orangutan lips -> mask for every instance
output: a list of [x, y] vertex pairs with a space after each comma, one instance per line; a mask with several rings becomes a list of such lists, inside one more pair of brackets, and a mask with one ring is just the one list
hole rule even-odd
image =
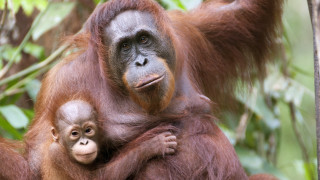
[[140, 89], [142, 89], [153, 85], [161, 81], [164, 77], [164, 75], [163, 75], [154, 74], [150, 75], [143, 79], [139, 81], [135, 87], [135, 88]]

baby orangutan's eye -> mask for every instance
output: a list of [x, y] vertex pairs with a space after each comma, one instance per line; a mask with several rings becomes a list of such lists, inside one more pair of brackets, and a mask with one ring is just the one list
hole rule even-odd
[[80, 134], [76, 131], [72, 131], [71, 135], [74, 136], [78, 136]]

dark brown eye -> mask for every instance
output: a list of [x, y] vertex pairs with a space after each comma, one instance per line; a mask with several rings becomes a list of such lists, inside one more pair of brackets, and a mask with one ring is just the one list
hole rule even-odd
[[148, 41], [148, 37], [146, 36], [141, 36], [139, 41], [141, 42], [139, 43], [146, 44]]
[[87, 133], [89, 133], [93, 130], [91, 128], [87, 128], [85, 131]]
[[95, 135], [94, 127], [93, 129], [91, 126], [87, 126], [89, 127], [86, 127], [85, 132], [86, 136], [90, 136], [90, 137]]
[[131, 46], [129, 43], [125, 42], [124, 43], [123, 42], [121, 46], [122, 50], [128, 50], [132, 47]]
[[79, 133], [76, 131], [72, 131], [71, 134], [73, 136], [77, 136]]

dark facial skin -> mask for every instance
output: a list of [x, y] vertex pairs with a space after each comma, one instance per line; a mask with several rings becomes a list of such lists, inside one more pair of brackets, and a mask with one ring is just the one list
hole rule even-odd
[[117, 84], [128, 91], [135, 102], [142, 106], [146, 110], [151, 113], [163, 110], [168, 104], [173, 94], [174, 86], [175, 54], [170, 41], [168, 37], [164, 37], [159, 31], [152, 16], [148, 13], [130, 10], [120, 14], [106, 27], [105, 34], [105, 42], [109, 49], [108, 65]]
[[89, 164], [93, 162], [97, 157], [99, 148], [98, 133], [96, 118], [96, 114], [92, 106], [84, 101], [78, 100], [74, 100], [66, 103], [59, 108], [56, 114], [56, 122], [57, 130], [54, 128], [52, 128], [52, 134], [55, 141], [60, 143], [74, 160], [82, 164]]

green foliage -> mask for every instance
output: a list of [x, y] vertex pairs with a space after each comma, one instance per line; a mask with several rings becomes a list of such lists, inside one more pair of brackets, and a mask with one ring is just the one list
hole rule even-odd
[[41, 82], [39, 80], [35, 79], [32, 80], [26, 84], [26, 89], [28, 94], [32, 99], [35, 103], [36, 100], [36, 97], [39, 91], [41, 86]]
[[[12, 0], [12, 7], [13, 13], [17, 13], [20, 7], [23, 9], [26, 15], [31, 15], [34, 10], [34, 8], [36, 8], [41, 11], [45, 9], [48, 3], [48, 1], [46, 0]], [[3, 10], [5, 6], [5, 1], [7, 0], [0, 0], [0, 10]]]
[[[19, 54], [15, 56], [16, 51], [17, 53], [18, 47], [13, 47], [13, 46], [9, 44], [5, 44], [5, 45], [0, 46], [0, 59], [3, 60], [8, 61], [11, 59], [13, 59], [14, 63], [18, 63], [20, 62], [22, 57], [20, 52]], [[44, 49], [42, 46], [37, 45], [30, 42], [27, 42], [25, 46], [22, 51], [33, 56], [38, 59], [42, 60], [45, 58]], [[1, 65], [0, 68], [1, 70]]]
[[34, 28], [32, 35], [33, 40], [37, 40], [40, 36], [60, 23], [71, 11], [74, 7], [75, 3], [73, 2], [61, 2], [57, 3], [50, 3], [47, 8], [47, 9], [39, 21], [39, 25]]
[[108, 1], [109, 0], [93, 0], [95, 3], [97, 5]]
[[27, 116], [23, 113], [24, 112], [17, 107], [18, 106], [12, 105], [7, 105], [9, 106], [4, 106], [0, 107], [0, 111], [1, 113], [13, 127], [17, 129], [22, 128], [26, 128], [28, 123], [29, 122]]
[[238, 147], [236, 147], [236, 151], [239, 157], [241, 163], [246, 170], [251, 174], [265, 173], [272, 174], [283, 180], [288, 180], [288, 178], [286, 177], [276, 168], [269, 162], [265, 159], [260, 156], [255, 152], [249, 149]]
[[[35, 102], [37, 94], [40, 90], [41, 82], [36, 78], [48, 70], [53, 65], [49, 63], [67, 47], [63, 45], [60, 50], [48, 57], [45, 56], [45, 52], [43, 47], [29, 41], [32, 34], [34, 40], [38, 39], [44, 33], [58, 25], [71, 11], [75, 5], [75, 3], [66, 2], [56, 3], [50, 3], [48, 4], [46, 0], [20, 0], [18, 1], [13, 1], [14, 4], [13, 9], [9, 9], [10, 13], [17, 13], [17, 8], [22, 7], [27, 15], [34, 10], [33, 7], [37, 8], [41, 11], [35, 19], [29, 31], [23, 41], [19, 46], [15, 47], [9, 44], [4, 44], [0, 46], [0, 107], [0, 134], [6, 137], [17, 139], [21, 139], [27, 128], [27, 126], [34, 116], [34, 113], [32, 109], [24, 109], [15, 105], [15, 104], [21, 97], [22, 93], [27, 93], [31, 99]], [[43, 62], [32, 65], [28, 68], [10, 76], [5, 78], [1, 78], [1, 74], [5, 74], [11, 67], [11, 65], [22, 61], [22, 52], [30, 55]], [[0, 0], [0, 4], [3, 5], [4, 1]], [[3, 66], [3, 61], [6, 61], [5, 66]], [[0, 6], [3, 10], [5, 6]]]
[[16, 51], [17, 51], [18, 48], [8, 44], [6, 44], [1, 46], [0, 47], [0, 59], [2, 59], [8, 61], [11, 59], [16, 63], [20, 62], [21, 58], [22, 57], [20, 53], [16, 56], [14, 56]]
[[28, 42], [25, 46], [23, 50], [23, 52], [24, 52], [31, 55], [36, 58], [40, 60], [46, 59], [45, 58], [45, 51], [43, 47], [36, 44], [34, 44], [30, 42]]
[[166, 9], [170, 10], [175, 9], [186, 10], [191, 9], [199, 5], [200, 3], [201, 5], [202, 0], [159, 0], [159, 1]]
[[[0, 127], [5, 130], [5, 133], [2, 133], [6, 136], [4, 137], [9, 137], [20, 140], [22, 139], [22, 133], [21, 133], [16, 129], [2, 116], [0, 116]], [[7, 134], [8, 133], [10, 134]]]

